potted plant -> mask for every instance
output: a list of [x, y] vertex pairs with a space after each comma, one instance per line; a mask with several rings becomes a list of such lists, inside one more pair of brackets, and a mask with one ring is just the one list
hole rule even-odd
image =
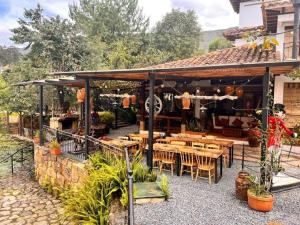
[[52, 140], [49, 146], [50, 148], [50, 153], [54, 155], [60, 155], [61, 153], [61, 147], [57, 140]]
[[249, 207], [255, 210], [263, 212], [268, 212], [272, 210], [273, 209], [274, 197], [272, 193], [270, 191], [272, 180], [272, 174], [273, 174], [271, 165], [265, 165], [267, 166], [262, 166], [260, 176], [256, 177], [252, 176], [249, 176], [248, 179], [250, 183], [250, 186], [247, 192], [248, 199], [248, 203]]
[[250, 147], [259, 147], [261, 142], [261, 137], [262, 135], [260, 130], [256, 128], [253, 128], [249, 130], [248, 135], [248, 142]]

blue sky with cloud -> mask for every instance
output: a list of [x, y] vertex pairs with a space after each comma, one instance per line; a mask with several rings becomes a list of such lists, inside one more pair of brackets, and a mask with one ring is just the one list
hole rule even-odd
[[[151, 0], [139, 0], [139, 4], [143, 8], [144, 14], [150, 18], [150, 25], [152, 26], [164, 16], [166, 12], [170, 12], [172, 8], [178, 8], [186, 10], [191, 9], [195, 10], [199, 18], [199, 22], [204, 30], [211, 30], [230, 27], [238, 25], [238, 15], [234, 13], [229, 1], [230, 0]], [[10, 29], [18, 26], [17, 19], [23, 16], [24, 8], [34, 8], [39, 3], [42, 7], [46, 15], [54, 15], [58, 14], [66, 18], [68, 17], [68, 5], [72, 3], [76, 3], [80, 0], [0, 0], [0, 45], [14, 45], [14, 43], [8, 39], [11, 35]]]

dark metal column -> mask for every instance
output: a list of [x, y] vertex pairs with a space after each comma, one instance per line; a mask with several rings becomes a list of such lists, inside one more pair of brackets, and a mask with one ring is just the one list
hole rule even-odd
[[39, 110], [40, 115], [39, 120], [39, 125], [40, 141], [40, 146], [43, 146], [44, 145], [43, 132], [43, 85], [41, 85], [40, 88], [39, 95], [40, 99]]
[[154, 115], [154, 92], [155, 80], [155, 76], [153, 73], [149, 73], [149, 78], [150, 82], [149, 89], [149, 96], [150, 100], [149, 109], [149, 115], [148, 134], [148, 142], [147, 159], [147, 164], [150, 170], [152, 171], [153, 167], [153, 133]]
[[293, 41], [292, 58], [296, 60], [299, 54], [299, 16], [300, 0], [293, 0], [294, 12], [294, 26]]
[[262, 109], [263, 107], [262, 114], [262, 124], [263, 136], [263, 140], [261, 146], [261, 161], [265, 161], [266, 160], [267, 142], [266, 138], [267, 138], [268, 121], [269, 95], [269, 90], [270, 74], [270, 70], [267, 66], [265, 75], [263, 77], [263, 98]]
[[142, 82], [140, 89], [139, 103], [140, 117], [140, 122], [139, 120], [140, 126], [140, 130], [145, 130], [145, 82]]
[[85, 158], [87, 159], [89, 154], [89, 150], [88, 137], [90, 133], [90, 81], [91, 80], [87, 79], [85, 81]]

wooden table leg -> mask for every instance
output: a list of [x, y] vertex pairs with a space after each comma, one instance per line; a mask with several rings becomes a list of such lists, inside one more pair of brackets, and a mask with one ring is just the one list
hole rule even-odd
[[232, 165], [232, 147], [230, 147], [228, 148], [229, 160], [229, 165], [228, 165], [230, 169]]
[[215, 170], [215, 174], [214, 179], [215, 177], [215, 183], [218, 183], [218, 170], [217, 166], [218, 168], [217, 163], [218, 165], [217, 159], [214, 159], [214, 165], [215, 169], [213, 170]]
[[222, 166], [223, 162], [223, 157], [221, 154], [219, 158], [220, 160], [220, 172], [219, 170], [220, 175], [218, 175], [218, 159], [214, 159], [215, 173], [215, 183], [218, 183], [219, 181], [222, 177], [223, 169], [223, 164]]
[[181, 162], [180, 155], [179, 153], [176, 153], [176, 172], [177, 176], [180, 176], [180, 166]]

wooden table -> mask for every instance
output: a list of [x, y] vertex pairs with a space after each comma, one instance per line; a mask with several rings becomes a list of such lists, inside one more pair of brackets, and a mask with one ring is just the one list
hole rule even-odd
[[188, 146], [192, 146], [192, 142], [197, 142], [207, 144], [213, 144], [218, 145], [222, 148], [224, 148], [228, 149], [229, 161], [228, 165], [230, 169], [231, 168], [233, 161], [234, 147], [233, 149], [234, 143], [234, 142], [229, 140], [211, 139], [196, 138], [188, 137], [168, 137], [164, 140], [165, 139], [158, 139], [155, 141], [161, 141], [163, 140], [170, 143], [172, 141], [181, 141], [186, 142], [187, 147]]
[[126, 146], [127, 148], [130, 153], [132, 149], [139, 149], [139, 145], [140, 143], [136, 141], [132, 141], [116, 139], [111, 139], [113, 140], [100, 140], [101, 143], [111, 146], [113, 146], [120, 149], [124, 149]]
[[[129, 134], [129, 137], [141, 137], [143, 140], [143, 144], [146, 146], [148, 143], [149, 135], [147, 134]], [[153, 138], [154, 142], [155, 140], [160, 138], [160, 135], [158, 134], [153, 134]]]
[[[203, 156], [208, 156], [212, 158], [214, 160], [215, 174], [214, 179], [215, 177], [215, 183], [218, 183], [219, 181], [222, 177], [223, 169], [222, 171], [223, 165], [222, 166], [223, 160], [223, 155], [222, 157], [223, 151], [221, 150], [216, 150], [204, 149], [200, 151], [193, 148], [189, 146], [184, 146], [165, 144], [156, 143], [152, 146], [154, 150], [163, 151], [170, 151], [175, 153], [176, 155], [176, 172], [177, 176], [180, 176], [180, 168], [181, 164], [180, 155], [181, 150], [187, 150], [195, 152], [195, 154], [203, 154]], [[219, 175], [218, 172], [218, 158], [220, 164], [219, 171]]]

